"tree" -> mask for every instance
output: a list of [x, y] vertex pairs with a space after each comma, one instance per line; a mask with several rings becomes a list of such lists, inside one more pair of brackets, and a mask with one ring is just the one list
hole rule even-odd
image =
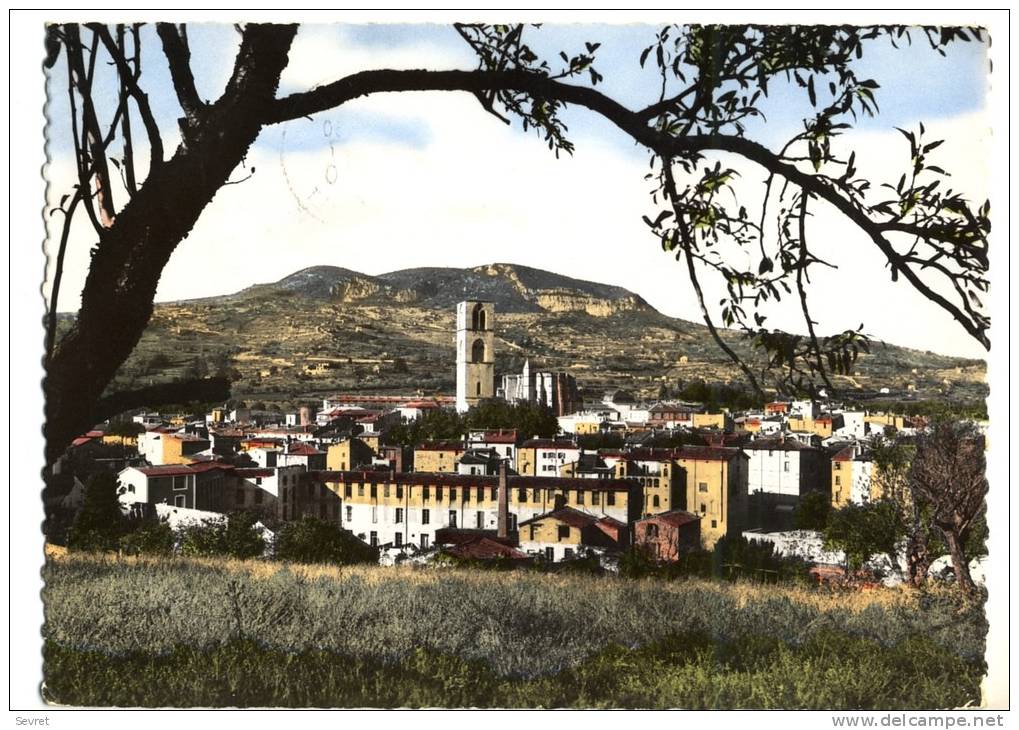
[[966, 541], [985, 513], [988, 484], [985, 474], [985, 441], [980, 429], [973, 422], [938, 421], [928, 430], [917, 437], [916, 454], [909, 472], [908, 483], [915, 498], [929, 511], [931, 523], [940, 530], [948, 546], [959, 587], [966, 593], [971, 594], [976, 590], [970, 575], [966, 551]]
[[265, 543], [260, 531], [255, 525], [257, 514], [246, 512], [236, 512], [229, 515], [225, 521], [211, 521], [187, 526], [182, 530], [181, 543], [181, 550], [184, 555], [207, 556], [227, 556], [240, 559], [247, 559], [261, 556], [265, 549]]
[[307, 516], [297, 521], [286, 523], [277, 534], [275, 555], [277, 559], [305, 563], [329, 563], [341, 565], [360, 563], [377, 563], [378, 557], [377, 550], [365, 544], [351, 533], [333, 524]]
[[[526, 42], [524, 25], [455, 24], [455, 29], [480, 59], [476, 71], [368, 70], [280, 98], [277, 89], [297, 26], [256, 24], [238, 26], [241, 41], [224, 93], [214, 102], [200, 98], [192, 71], [186, 26], [159, 22], [156, 29], [180, 109], [180, 143], [169, 158], [142, 82], [141, 26], [67, 23], [48, 27], [45, 66], [54, 73], [61, 56], [65, 62], [78, 182], [53, 212], [64, 215], [48, 317], [45, 391], [47, 460], [51, 464], [78, 433], [120, 411], [167, 401], [224, 400], [230, 387], [224, 378], [191, 380], [150, 390], [106, 394], [108, 384], [137, 343], [152, 314], [156, 286], [169, 257], [244, 158], [262, 128], [329, 110], [368, 94], [428, 90], [472, 93], [492, 116], [538, 134], [556, 155], [574, 150], [560, 115], [567, 104], [604, 117], [649, 152], [655, 209], [644, 219], [661, 246], [686, 262], [687, 277], [700, 302], [703, 317], [720, 348], [741, 368], [750, 386], [760, 394], [762, 377], [773, 372], [781, 389], [815, 392], [818, 380], [832, 392], [829, 373], [846, 373], [868, 342], [861, 328], [825, 336], [816, 332], [805, 295], [811, 266], [823, 263], [810, 247], [807, 220], [820, 204], [833, 207], [872, 240], [887, 262], [894, 280], [901, 278], [951, 315], [985, 347], [990, 320], [980, 299], [987, 288], [989, 205], [972, 205], [959, 193], [939, 186], [947, 173], [929, 160], [941, 140], [927, 140], [924, 129], [903, 131], [912, 160], [897, 184], [858, 177], [853, 151], [839, 149], [839, 137], [861, 115], [875, 115], [877, 82], [857, 76], [855, 64], [872, 42], [903, 43], [918, 35], [940, 54], [951, 43], [984, 38], [978, 29], [828, 26], [670, 26], [662, 29], [638, 60], [654, 69], [653, 101], [634, 111], [598, 90], [597, 42], [552, 61], [541, 59]], [[84, 211], [97, 237], [78, 315], [58, 343], [56, 329], [61, 274], [72, 219]], [[776, 151], [747, 136], [745, 124], [773, 88], [790, 83], [804, 93], [805, 129]], [[769, 369], [756, 372], [721, 338], [700, 284], [705, 272], [723, 277], [729, 293], [720, 305], [723, 325], [740, 328], [764, 352]], [[765, 316], [755, 308], [796, 291], [809, 337], [764, 330]], [[740, 173], [730, 163], [759, 165], [767, 174], [760, 210], [753, 212], [733, 199], [733, 182]], [[99, 99], [97, 74], [112, 73], [118, 94]], [[127, 198], [119, 207], [113, 197], [111, 163], [122, 176]], [[741, 264], [753, 250], [762, 252], [758, 267]], [[117, 138], [123, 154], [113, 162], [109, 157]], [[142, 122], [144, 137], [130, 124], [134, 113]], [[722, 243], [735, 248], [737, 255], [724, 255]]]
[[831, 512], [823, 533], [825, 549], [841, 551], [845, 556], [845, 571], [847, 578], [852, 571], [861, 569], [874, 555], [886, 554], [894, 559], [898, 551], [898, 544], [902, 534], [902, 527], [896, 505], [889, 501], [880, 501], [861, 505], [852, 503]]
[[82, 509], [75, 518], [68, 534], [68, 546], [71, 550], [94, 551], [118, 550], [120, 537], [127, 531], [127, 519], [121, 510], [118, 497], [119, 483], [115, 475], [108, 472], [99, 472], [90, 477], [86, 483]]
[[801, 497], [795, 512], [795, 524], [797, 529], [821, 531], [826, 527], [831, 510], [831, 500], [825, 492], [819, 491], [811, 491]]

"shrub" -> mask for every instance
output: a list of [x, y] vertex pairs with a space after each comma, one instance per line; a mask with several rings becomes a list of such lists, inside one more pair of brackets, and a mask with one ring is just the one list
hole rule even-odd
[[119, 539], [127, 528], [127, 521], [121, 509], [118, 497], [119, 482], [114, 474], [103, 472], [94, 475], [87, 481], [82, 509], [75, 518], [68, 534], [68, 548], [72, 550], [85, 551], [95, 551], [116, 550], [119, 546]]
[[741, 578], [748, 578], [771, 582], [791, 580], [806, 580], [808, 565], [801, 559], [776, 555], [773, 543], [755, 540], [751, 541], [742, 536], [736, 537], [724, 536], [716, 542], [713, 554], [713, 573], [715, 577], [733, 580]]
[[304, 563], [329, 563], [341, 565], [360, 563], [372, 563], [378, 561], [378, 551], [364, 543], [348, 531], [342, 529], [333, 524], [311, 517], [305, 517], [300, 520], [288, 523], [281, 528], [277, 535], [275, 555], [278, 559]]
[[120, 538], [120, 548], [122, 553], [129, 555], [168, 555], [172, 553], [175, 545], [176, 537], [173, 531], [165, 521], [146, 521]]
[[187, 526], [182, 530], [181, 543], [181, 551], [184, 555], [197, 556], [227, 556], [241, 559], [261, 556], [265, 549], [265, 544], [260, 532], [255, 526], [256, 515], [245, 512], [230, 514], [225, 522], [217, 521]]

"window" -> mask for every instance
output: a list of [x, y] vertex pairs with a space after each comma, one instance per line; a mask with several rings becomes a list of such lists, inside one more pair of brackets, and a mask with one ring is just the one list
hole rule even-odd
[[396, 508], [395, 513], [395, 522], [399, 524], [404, 521], [404, 512], [403, 508]]
[[437, 501], [441, 501], [443, 497], [443, 487], [440, 486], [436, 488], [436, 499]]
[[787, 460], [783, 465], [783, 471], [785, 472], [789, 472], [790, 468], [790, 464]]
[[377, 509], [378, 511], [378, 507], [373, 505], [371, 509], [372, 509], [371, 515], [372, 519], [372, 523], [377, 523], [378, 519], [378, 514]]
[[717, 520], [711, 520], [711, 527], [714, 528], [712, 529], [717, 528]]
[[600, 492], [596, 491], [595, 490], [592, 494], [592, 504], [595, 505], [599, 505], [600, 503]]
[[182, 494], [180, 495], [174, 495], [174, 506], [177, 507], [182, 508], [186, 507], [186, 496]]
[[530, 541], [534, 541], [536, 538], [537, 526], [533, 524], [529, 526], [529, 537]]
[[569, 539], [570, 535], [570, 527], [567, 525], [559, 525], [557, 531], [557, 536], [559, 540]]
[[462, 493], [462, 498], [463, 502], [468, 502], [469, 500], [469, 489], [465, 488]]
[[452, 488], [451, 488], [449, 492], [449, 500], [451, 503], [456, 501], [456, 489]]
[[[476, 363], [480, 363], [484, 362], [485, 348], [483, 340], [479, 338], [474, 341], [472, 348], [471, 362]], [[478, 384], [478, 390], [480, 393], [480, 381]]]
[[449, 526], [455, 528], [457, 525], [457, 514], [455, 510], [450, 510], [448, 514], [449, 518], [449, 523], [448, 521]]
[[519, 489], [518, 491], [517, 498], [518, 502], [526, 502], [527, 498], [527, 494], [526, 489]]
[[546, 560], [550, 562], [554, 561], [554, 549], [551, 547], [547, 547], [545, 550], [545, 556]]
[[[255, 481], [256, 485], [260, 486], [262, 483], [262, 477], [256, 477]], [[286, 477], [284, 477], [282, 482], [286, 483]]]
[[652, 505], [655, 509], [656, 508], [660, 507], [660, 499], [658, 495], [654, 495], [652, 499]]
[[615, 506], [615, 493], [613, 492], [608, 492], [607, 495], [607, 504], [611, 506]]
[[841, 462], [834, 462], [834, 470], [841, 470]]
[[420, 544], [422, 549], [425, 550], [430, 547], [430, 537], [426, 534], [422, 534], [420, 537]]
[[348, 484], [346, 484], [344, 488], [344, 495], [347, 499], [352, 497], [352, 485]]
[[374, 499], [375, 498], [377, 498], [377, 486], [373, 484], [373, 485], [370, 486], [370, 497]]
[[579, 505], [583, 505], [585, 502], [585, 496], [583, 490], [578, 489], [577, 494], [576, 503]]
[[184, 490], [188, 488], [187, 481], [187, 476], [183, 477], [172, 477], [172, 488], [175, 490]]
[[396, 488], [396, 498], [399, 499], [403, 499], [403, 488], [401, 485], [397, 485]]
[[358, 496], [363, 498], [364, 494], [364, 485], [359, 483], [358, 488]]
[[378, 547], [379, 542], [378, 541], [378, 533], [375, 531], [370, 531], [370, 545], [373, 547]]
[[564, 552], [564, 559], [572, 559], [574, 555], [574, 550], [570, 548], [566, 548]]
[[841, 477], [838, 475], [836, 475], [835, 478], [835, 485], [837, 486], [841, 485]]
[[395, 546], [400, 547], [403, 545], [403, 533], [398, 531], [395, 535]]
[[657, 538], [659, 534], [658, 529], [658, 524], [651, 523], [646, 525], [645, 536], [652, 539]]
[[[476, 395], [479, 396], [481, 395], [481, 384], [479, 381], [476, 385]], [[481, 361], [477, 361], [475, 362], [479, 362]]]
[[700, 506], [700, 512], [703, 514], [707, 512], [706, 505], [707, 504], [701, 503]]
[[423, 509], [422, 512], [421, 524], [430, 524], [430, 509]]
[[708, 492], [708, 484], [704, 482], [700, 482], [698, 485], [698, 491], [704, 493]]
[[428, 486], [424, 486], [422, 490], [422, 496], [423, 500], [427, 500], [430, 499], [430, 489]]
[[540, 501], [540, 490], [538, 489], [534, 489], [532, 495], [532, 501], [536, 503]]
[[476, 529], [483, 529], [485, 521], [484, 518], [484, 512], [480, 510], [476, 512]]
[[390, 495], [390, 487], [388, 483], [384, 485], [383, 490], [383, 494], [384, 498], [388, 498]]
[[347, 523], [352, 521], [352, 508], [349, 504], [346, 507], [346, 519]]
[[493, 501], [497, 501], [498, 497], [498, 489], [496, 488], [491, 488], [490, 493], [490, 499]]

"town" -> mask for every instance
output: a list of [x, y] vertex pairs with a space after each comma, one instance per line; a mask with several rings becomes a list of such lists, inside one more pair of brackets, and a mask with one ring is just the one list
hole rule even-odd
[[[926, 424], [923, 418], [847, 409], [836, 403], [816, 400], [777, 400], [754, 412], [709, 411], [700, 404], [672, 401], [640, 402], [623, 389], [607, 392], [599, 403], [582, 403], [574, 376], [524, 367], [496, 380], [494, 350], [497, 315], [491, 302], [467, 300], [457, 305], [455, 341], [456, 395], [439, 397], [342, 394], [286, 414], [218, 406], [203, 414], [136, 414], [129, 428], [89, 431], [76, 440], [53, 472], [72, 486], [47, 504], [51, 511], [72, 512], [82, 506], [87, 477], [96, 470], [116, 472], [121, 509], [135, 516], [162, 519], [175, 528], [245, 511], [256, 515], [271, 546], [271, 526], [311, 517], [334, 524], [377, 550], [382, 563], [426, 563], [442, 554], [471, 560], [544, 561], [552, 563], [593, 556], [610, 569], [624, 552], [634, 547], [657, 562], [676, 562], [687, 551], [712, 549], [723, 535], [772, 542], [779, 553], [789, 553], [815, 564], [820, 574], [843, 560], [824, 551], [820, 540], [796, 531], [796, 509], [805, 499], [821, 500], [833, 508], [871, 503], [883, 496], [872, 444], [911, 436]], [[398, 429], [445, 412], [464, 414], [492, 402], [529, 405], [555, 416], [556, 433], [534, 434], [503, 428], [470, 428], [455, 438], [401, 444], [391, 437]]]

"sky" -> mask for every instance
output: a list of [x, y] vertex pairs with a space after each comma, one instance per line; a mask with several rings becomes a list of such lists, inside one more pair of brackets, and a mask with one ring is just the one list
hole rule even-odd
[[[223, 187], [171, 259], [160, 280], [157, 302], [221, 294], [280, 278], [308, 265], [334, 265], [372, 274], [419, 266], [475, 266], [495, 262], [516, 263], [631, 289], [667, 315], [699, 321], [699, 310], [681, 264], [663, 251], [640, 218], [658, 212], [649, 195], [647, 154], [616, 128], [588, 110], [569, 108], [563, 116], [577, 151], [557, 160], [538, 137], [488, 115], [471, 95], [443, 92], [372, 95], [316, 116], [265, 129], [232, 179], [240, 183]], [[909, 163], [908, 148], [895, 126], [915, 130], [922, 120], [931, 139], [947, 139], [930, 160], [952, 172], [951, 186], [978, 202], [987, 197], [989, 123], [984, 104], [989, 79], [986, 48], [980, 43], [955, 44], [942, 58], [916, 37], [912, 45], [896, 49], [884, 40], [871, 43], [856, 68], [859, 76], [877, 79], [878, 117], [864, 120], [841, 143], [856, 150], [860, 173], [893, 183]], [[812, 313], [822, 335], [864, 324], [867, 334], [892, 343], [947, 354], [982, 357], [985, 351], [956, 322], [904, 282], [892, 283], [877, 248], [835, 211], [818, 207], [808, 226], [808, 239], [837, 269], [818, 268], [810, 287]], [[280, 95], [307, 89], [368, 68], [475, 68], [471, 50], [448, 25], [302, 25], [281, 80]], [[658, 99], [657, 77], [637, 63], [641, 50], [655, 40], [656, 26], [638, 25], [549, 25], [527, 31], [533, 49], [548, 59], [582, 50], [585, 41], [600, 42], [595, 66], [605, 79], [597, 88], [633, 109]], [[230, 25], [188, 26], [198, 92], [210, 101], [223, 92], [239, 37]], [[65, 77], [61, 64], [49, 80], [48, 176], [51, 206], [71, 188], [73, 168]], [[747, 135], [776, 150], [801, 127], [811, 108], [803, 92], [779, 84], [762, 108], [767, 118], [748, 127]], [[177, 104], [154, 30], [143, 31], [143, 82], [162, 130], [168, 156], [176, 144]], [[59, 311], [76, 310], [95, 236], [82, 215], [69, 242]], [[789, 301], [768, 310], [768, 325], [802, 332], [798, 302]], [[759, 200], [764, 171], [742, 162], [738, 187], [741, 200]], [[722, 285], [705, 281], [708, 304], [719, 301]], [[51, 216], [50, 235], [59, 232], [59, 216]], [[111, 77], [102, 77], [99, 89], [110, 88]], [[124, 199], [123, 190], [114, 190], [118, 206]]]

